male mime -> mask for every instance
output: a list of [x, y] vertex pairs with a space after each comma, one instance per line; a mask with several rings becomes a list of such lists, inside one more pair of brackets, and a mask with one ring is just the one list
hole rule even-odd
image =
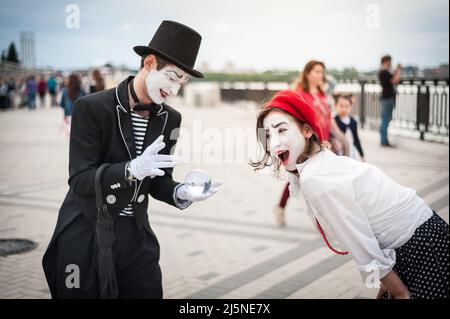
[[[69, 190], [60, 209], [55, 231], [43, 259], [43, 266], [50, 290], [53, 298], [100, 298], [96, 236], [97, 210], [95, 194], [96, 169], [107, 164], [101, 175], [101, 191], [108, 213], [113, 216], [113, 233], [115, 238], [111, 247], [113, 264], [119, 298], [159, 298], [163, 296], [159, 263], [159, 243], [149, 224], [147, 212], [149, 195], [156, 199], [182, 209], [197, 201], [205, 200], [216, 192], [217, 183], [206, 193], [199, 195], [191, 194], [185, 185], [172, 180], [172, 169], [177, 164], [171, 155], [177, 140], [181, 119], [180, 113], [164, 103], [167, 98], [176, 94], [189, 75], [203, 77], [194, 67], [202, 36], [190, 28], [177, 22], [163, 21], [148, 46], [135, 46], [134, 50], [141, 58], [141, 68], [135, 77], [130, 76], [115, 88], [95, 93], [79, 99], [74, 105], [71, 128], [69, 162]], [[67, 276], [78, 274], [79, 284], [75, 284]]]

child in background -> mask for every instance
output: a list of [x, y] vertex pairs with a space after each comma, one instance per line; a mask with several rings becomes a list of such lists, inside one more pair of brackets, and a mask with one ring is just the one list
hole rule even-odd
[[334, 119], [337, 125], [342, 132], [345, 136], [348, 142], [349, 146], [349, 157], [358, 160], [365, 161], [364, 154], [358, 134], [357, 128], [358, 124], [356, 120], [350, 115], [352, 107], [353, 101], [353, 96], [348, 94], [347, 95], [339, 93], [339, 94], [334, 95], [335, 105], [335, 109], [337, 114]]

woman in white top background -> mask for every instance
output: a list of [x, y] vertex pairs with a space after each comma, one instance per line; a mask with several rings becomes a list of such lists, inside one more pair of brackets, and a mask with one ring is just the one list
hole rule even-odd
[[[264, 151], [263, 159], [251, 163], [255, 169], [262, 169], [271, 165], [277, 173], [282, 164], [288, 173], [291, 196], [304, 198], [308, 214], [332, 251], [338, 254], [351, 254], [366, 284], [378, 278], [381, 283], [379, 297], [406, 298], [449, 298], [449, 228], [447, 223], [434, 212], [416, 193], [413, 189], [401, 186], [387, 176], [379, 169], [371, 164], [360, 162], [348, 157], [337, 156], [322, 144], [322, 132], [317, 115], [313, 107], [295, 91], [286, 90], [277, 93], [258, 115], [257, 122], [257, 138]], [[328, 238], [335, 238], [346, 251], [339, 251], [329, 243]]]

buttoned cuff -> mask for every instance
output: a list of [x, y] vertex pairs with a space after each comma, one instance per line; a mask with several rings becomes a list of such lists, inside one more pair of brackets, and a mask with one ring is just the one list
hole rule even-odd
[[182, 210], [190, 206], [193, 202], [188, 200], [184, 200], [180, 199], [176, 196], [178, 188], [185, 184], [181, 183], [174, 188], [173, 195], [173, 199], [176, 206], [177, 207]]
[[391, 272], [396, 262], [396, 257], [394, 249], [384, 249], [383, 252], [387, 256], [385, 256], [387, 260], [383, 263], [378, 260], [373, 260], [369, 263], [365, 265], [358, 265], [358, 269], [366, 286], [368, 286], [375, 280], [380, 280], [384, 278], [389, 272]]

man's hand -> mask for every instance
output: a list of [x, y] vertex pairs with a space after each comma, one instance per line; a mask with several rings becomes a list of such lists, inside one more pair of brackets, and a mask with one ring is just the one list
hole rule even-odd
[[194, 202], [202, 201], [207, 199], [211, 196], [217, 192], [217, 188], [221, 185], [221, 182], [213, 182], [210, 189], [206, 193], [198, 194], [193, 194], [189, 192], [186, 185], [184, 184], [180, 186], [177, 190], [176, 196], [180, 199], [189, 201]]
[[161, 168], [171, 168], [175, 167], [176, 163], [173, 156], [169, 155], [158, 154], [158, 152], [165, 148], [165, 144], [163, 141], [163, 135], [161, 135], [150, 145], [146, 148], [142, 154], [134, 159], [130, 163], [130, 167], [132, 175], [137, 179], [141, 180], [148, 176], [152, 178], [156, 176], [162, 176], [166, 173]]

